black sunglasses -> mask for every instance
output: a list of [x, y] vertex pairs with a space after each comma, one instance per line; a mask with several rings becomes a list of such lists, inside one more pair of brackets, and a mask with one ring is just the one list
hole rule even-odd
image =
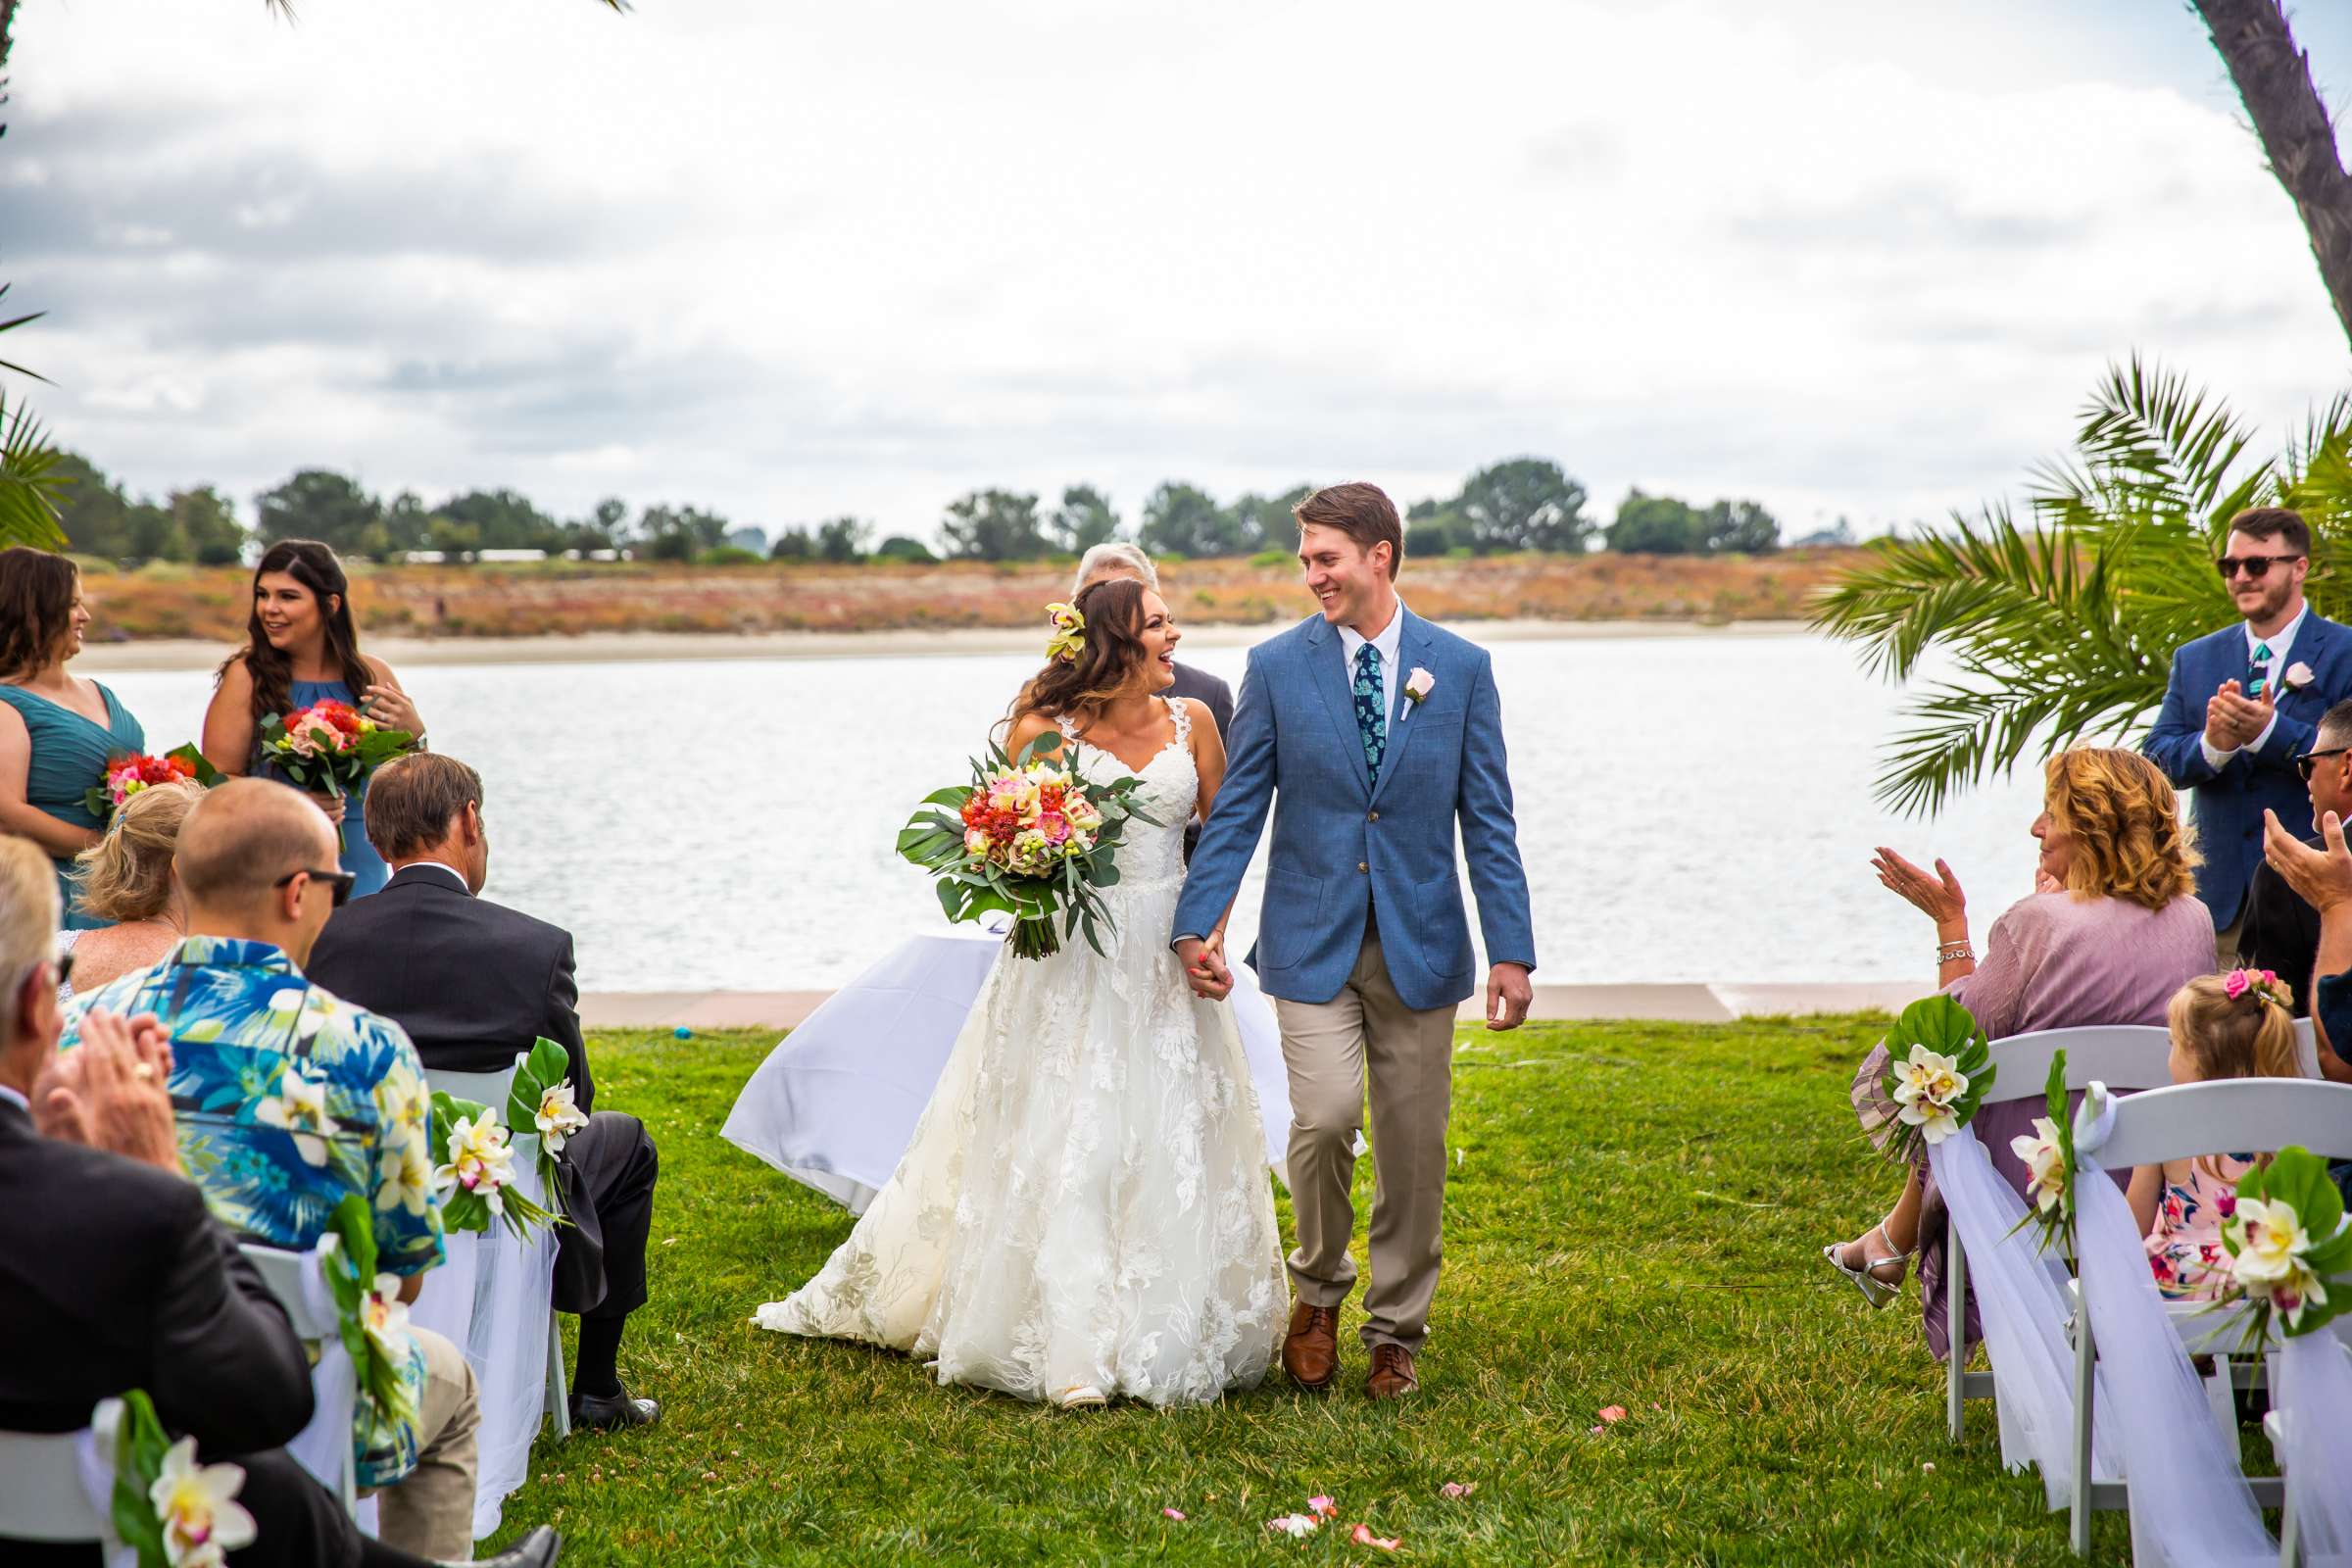
[[64, 988], [69, 986], [74, 965], [74, 955], [72, 949], [54, 957], [53, 963], [57, 987]]
[[276, 888], [286, 887], [298, 877], [306, 875], [331, 888], [331, 907], [340, 908], [348, 903], [357, 880], [357, 874], [338, 870], [323, 870], [316, 868], [299, 868], [280, 877], [271, 885]]
[[2304, 781], [2308, 783], [2313, 776], [2317, 760], [2322, 758], [2342, 755], [2352, 751], [2352, 746], [2328, 749], [2316, 750], [2297, 757], [2293, 760], [2295, 767]]
[[2289, 554], [2269, 556], [2222, 557], [2216, 562], [2218, 573], [2226, 580], [2231, 579], [2241, 570], [2248, 579], [2258, 581], [2263, 579], [2273, 564], [2301, 560], [2302, 556]]

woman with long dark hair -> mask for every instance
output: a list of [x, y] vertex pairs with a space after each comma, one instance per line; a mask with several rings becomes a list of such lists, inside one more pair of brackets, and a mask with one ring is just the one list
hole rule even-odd
[[0, 831], [27, 837], [50, 855], [58, 870], [66, 929], [91, 929], [108, 923], [83, 911], [77, 886], [70, 877], [76, 855], [101, 841], [103, 822], [84, 806], [84, 792], [101, 783], [110, 759], [145, 752], [144, 730], [105, 685], [70, 674], [67, 662], [80, 651], [89, 616], [77, 568], [70, 558], [21, 546], [0, 550]]
[[[938, 1378], [1075, 1409], [1124, 1397], [1159, 1405], [1200, 1403], [1256, 1384], [1269, 1368], [1287, 1310], [1287, 1293], [1250, 1069], [1229, 1009], [1195, 995], [1168, 941], [1183, 879], [1183, 824], [1212, 800], [1224, 772], [1223, 747], [1203, 704], [1165, 697], [1179, 634], [1160, 597], [1132, 580], [1099, 584], [1080, 596], [1078, 635], [1055, 637], [1052, 658], [1014, 703], [1007, 747], [1017, 756], [1036, 738], [1059, 736], [1052, 755], [1096, 785], [1136, 778], [1138, 807], [1115, 857], [1121, 879], [1103, 893], [1112, 923], [1099, 953], [1082, 941], [1036, 959], [1003, 945], [898, 1167], [820, 1273], [787, 1299], [761, 1305], [754, 1321], [779, 1333], [867, 1341], [936, 1361]], [[1060, 831], [1062, 818], [1040, 816], [1039, 832]]]
[[[221, 664], [203, 727], [202, 751], [215, 767], [231, 776], [267, 771], [258, 753], [263, 719], [330, 700], [350, 705], [385, 728], [407, 731], [423, 740], [423, 721], [387, 663], [361, 652], [343, 564], [328, 546], [312, 540], [282, 540], [268, 548], [255, 569], [247, 645]], [[344, 823], [342, 868], [358, 876], [353, 896], [371, 894], [388, 879], [388, 869], [364, 833], [365, 784], [345, 802], [320, 801], [330, 816]]]

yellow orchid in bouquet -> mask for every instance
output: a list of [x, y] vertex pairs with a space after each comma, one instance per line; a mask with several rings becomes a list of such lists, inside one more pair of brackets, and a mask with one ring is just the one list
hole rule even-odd
[[2289, 1338], [2312, 1332], [2352, 1306], [2352, 1221], [2322, 1158], [2299, 1147], [2289, 1147], [2241, 1178], [2234, 1193], [2216, 1202], [2222, 1219], [2221, 1241], [2230, 1257], [2223, 1303], [2250, 1305], [2249, 1344], [2265, 1340], [2275, 1315]]
[[432, 1100], [432, 1145], [445, 1158], [432, 1172], [446, 1231], [484, 1232], [497, 1220], [520, 1239], [558, 1218], [516, 1189], [512, 1134], [491, 1108], [436, 1090]]
[[194, 1437], [168, 1438], [147, 1393], [136, 1389], [99, 1403], [90, 1422], [103, 1449], [110, 1446], [116, 1470], [108, 1514], [114, 1533], [141, 1568], [222, 1568], [226, 1553], [251, 1544], [259, 1538], [255, 1519], [237, 1499], [245, 1480], [245, 1470], [235, 1464], [202, 1464], [196, 1461]]
[[1953, 999], [1938, 994], [1906, 1006], [1886, 1039], [1890, 1064], [1881, 1086], [1884, 1098], [1895, 1107], [1893, 1130], [1885, 1147], [1889, 1157], [1907, 1163], [1918, 1161], [1924, 1150], [1957, 1134], [1973, 1117], [1994, 1076], [1987, 1045], [1973, 1015]]
[[2032, 1134], [2012, 1138], [2009, 1151], [2027, 1169], [2030, 1209], [2009, 1234], [2033, 1225], [2040, 1231], [2037, 1247], [2046, 1251], [2053, 1241], [2063, 1240], [2071, 1255], [2074, 1209], [2072, 1179], [2074, 1152], [2072, 1121], [2068, 1102], [2066, 1052], [2059, 1050], [2055, 1053], [2045, 1083], [2045, 1115], [2034, 1119]]

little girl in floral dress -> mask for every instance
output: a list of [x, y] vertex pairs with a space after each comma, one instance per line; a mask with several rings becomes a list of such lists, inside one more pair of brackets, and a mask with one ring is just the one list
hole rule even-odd
[[[2290, 991], [2272, 971], [2239, 969], [2193, 979], [2173, 997], [2167, 1015], [2171, 1038], [2170, 1072], [2175, 1085], [2252, 1076], [2299, 1077]], [[2220, 1238], [2221, 1226], [2234, 1208], [2236, 1185], [2254, 1163], [2240, 1155], [2218, 1153], [2136, 1167], [2127, 1193], [2161, 1294], [2171, 1299], [2202, 1299], [2216, 1298], [2230, 1277], [2229, 1259]]]

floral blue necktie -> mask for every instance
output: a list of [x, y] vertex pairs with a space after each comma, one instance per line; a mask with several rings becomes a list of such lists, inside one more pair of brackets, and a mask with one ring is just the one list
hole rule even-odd
[[1355, 713], [1370, 780], [1377, 783], [1386, 748], [1386, 724], [1382, 670], [1379, 654], [1373, 645], [1366, 643], [1359, 648], [1355, 658], [1352, 690]]

